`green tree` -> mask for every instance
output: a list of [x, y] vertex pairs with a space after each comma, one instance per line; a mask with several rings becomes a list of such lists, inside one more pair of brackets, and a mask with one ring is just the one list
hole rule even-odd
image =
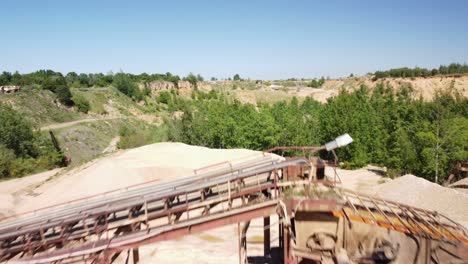
[[0, 86], [6, 85], [10, 83], [12, 78], [12, 74], [9, 72], [4, 71], [0, 76]]
[[199, 74], [198, 73], [196, 79], [197, 77], [197, 82], [203, 82], [204, 80], [204, 78]]
[[379, 112], [373, 108], [370, 102], [368, 88], [362, 85], [358, 90], [352, 93], [343, 90], [336, 98], [329, 99], [328, 103], [323, 109], [320, 114], [319, 122], [321, 142], [326, 142], [344, 133], [349, 133], [353, 138], [355, 142], [348, 147], [337, 151], [341, 159], [349, 161], [351, 166], [359, 167], [376, 160], [381, 160], [385, 153], [385, 137], [381, 132], [383, 129], [382, 122], [379, 116]]
[[113, 84], [119, 91], [137, 101], [143, 100], [143, 96], [140, 90], [136, 84], [131, 79], [130, 75], [124, 73], [120, 73], [115, 75], [113, 80]]
[[197, 87], [197, 81], [198, 83], [197, 75], [196, 77], [193, 73], [189, 73], [184, 79], [190, 83], [195, 87]]
[[19, 85], [21, 86], [25, 84], [23, 80], [23, 78], [21, 74], [17, 71], [12, 75], [11, 82], [14, 85]]
[[233, 80], [236, 81], [240, 81], [241, 79], [239, 74], [235, 74], [233, 77]]
[[387, 162], [390, 166], [392, 168], [403, 174], [408, 173], [414, 172], [418, 165], [418, 160], [416, 150], [414, 145], [405, 129], [399, 127], [391, 136], [392, 140], [391, 142], [389, 159]]

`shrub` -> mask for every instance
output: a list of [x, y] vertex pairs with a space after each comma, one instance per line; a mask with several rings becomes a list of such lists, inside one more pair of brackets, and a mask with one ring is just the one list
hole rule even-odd
[[189, 73], [184, 79], [185, 80], [192, 84], [196, 89], [197, 86], [198, 78], [193, 73]]
[[89, 102], [84, 96], [80, 95], [77, 95], [73, 96], [73, 101], [78, 111], [84, 113], [88, 113], [88, 112], [90, 109], [90, 104]]
[[118, 142], [117, 147], [120, 149], [125, 149], [139, 147], [150, 143], [149, 138], [149, 136], [145, 133], [135, 133], [137, 134], [132, 134], [127, 136], [121, 137], [120, 141]]
[[38, 161], [32, 158], [19, 158], [14, 161], [11, 167], [10, 171], [10, 175], [13, 177], [18, 177], [26, 175], [37, 172], [41, 169], [38, 168]]
[[10, 176], [10, 171], [12, 166], [15, 159], [15, 155], [13, 150], [7, 148], [3, 145], [0, 144], [0, 178]]
[[4, 145], [7, 148], [13, 150], [16, 156], [37, 156], [37, 150], [33, 143], [34, 139], [34, 135], [32, 125], [18, 113], [10, 107], [4, 104], [0, 104], [0, 144]]
[[131, 128], [125, 125], [119, 129], [120, 140], [116, 146], [120, 149], [125, 149], [139, 147], [144, 145], [151, 144], [157, 142], [167, 141], [167, 130], [165, 126], [155, 127], [148, 127], [140, 129]]
[[168, 104], [172, 101], [172, 97], [170, 93], [168, 91], [164, 91], [160, 93], [157, 99], [157, 100], [159, 103]]
[[321, 87], [325, 82], [325, 79], [322, 77], [318, 80], [315, 79], [313, 80], [308, 84], [307, 85], [308, 87], [317, 88]]
[[69, 88], [65, 85], [60, 85], [56, 87], [56, 92], [58, 100], [63, 104], [67, 106], [73, 106], [72, 94], [71, 93]]

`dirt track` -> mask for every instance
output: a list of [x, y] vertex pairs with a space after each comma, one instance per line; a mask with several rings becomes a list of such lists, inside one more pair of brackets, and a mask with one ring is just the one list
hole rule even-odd
[[94, 122], [99, 121], [107, 120], [111, 120], [121, 118], [119, 117], [115, 117], [112, 116], [108, 117], [90, 118], [73, 121], [61, 123], [53, 124], [41, 127], [40, 130], [43, 131], [45, 130], [58, 129], [73, 126], [77, 124], [84, 123]]

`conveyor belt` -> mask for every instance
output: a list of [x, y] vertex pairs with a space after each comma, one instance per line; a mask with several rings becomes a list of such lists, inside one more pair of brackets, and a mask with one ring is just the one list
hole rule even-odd
[[30, 213], [16, 219], [0, 224], [0, 260], [29, 260], [33, 261], [43, 259], [45, 251], [73, 253], [84, 258], [94, 258], [103, 251], [98, 247], [89, 248], [85, 251], [80, 251], [78, 241], [87, 241], [94, 245], [111, 241], [126, 244], [127, 239], [132, 246], [136, 246], [134, 238], [146, 232], [150, 237], [140, 242], [151, 240], [151, 234], [155, 236], [160, 234], [154, 230], [177, 230], [177, 226], [191, 225], [195, 221], [201, 225], [210, 221], [214, 218], [237, 218], [248, 208], [254, 208], [265, 202], [270, 206], [276, 203], [277, 182], [281, 176], [281, 170], [291, 165], [306, 165], [307, 161], [303, 159], [282, 161], [267, 156], [236, 164], [231, 164], [227, 167], [161, 184], [155, 184], [114, 194], [64, 205], [44, 211]]

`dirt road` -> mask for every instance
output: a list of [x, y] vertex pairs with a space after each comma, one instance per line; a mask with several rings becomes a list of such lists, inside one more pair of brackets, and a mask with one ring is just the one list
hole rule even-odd
[[54, 129], [58, 129], [72, 126], [77, 124], [84, 123], [100, 121], [107, 120], [111, 120], [120, 118], [122, 117], [110, 116], [109, 117], [89, 118], [73, 121], [61, 123], [53, 124], [41, 127], [40, 129], [41, 131]]

